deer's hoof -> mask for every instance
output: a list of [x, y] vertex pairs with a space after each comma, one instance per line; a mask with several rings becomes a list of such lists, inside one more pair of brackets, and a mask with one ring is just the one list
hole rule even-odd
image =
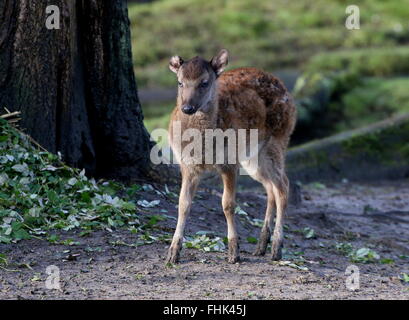
[[179, 262], [180, 250], [180, 248], [176, 248], [170, 247], [168, 251], [168, 253], [167, 257], [165, 261], [166, 264], [175, 264]]
[[229, 256], [228, 259], [228, 263], [234, 264], [240, 261], [240, 256], [238, 255], [234, 256]]
[[238, 239], [236, 238], [232, 238], [234, 239], [229, 239], [229, 245], [228, 258], [228, 262], [231, 263], [238, 263], [236, 262], [240, 261], [239, 250]]
[[272, 253], [271, 257], [273, 261], [277, 261], [281, 260], [282, 256], [282, 245], [280, 244], [273, 244], [272, 247]]
[[253, 253], [254, 256], [264, 256], [266, 252], [266, 247], [261, 247], [263, 246], [258, 245], [256, 249]]
[[270, 240], [271, 234], [269, 230], [263, 228], [263, 229], [260, 235], [260, 238], [257, 245], [256, 249], [253, 254], [253, 255], [258, 256], [264, 256], [267, 250], [268, 244]]

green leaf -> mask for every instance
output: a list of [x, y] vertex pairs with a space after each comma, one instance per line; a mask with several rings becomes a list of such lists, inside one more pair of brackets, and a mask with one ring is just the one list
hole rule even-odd
[[13, 166], [12, 167], [13, 170], [20, 173], [24, 173], [28, 171], [28, 167], [26, 163], [22, 164], [17, 164]]
[[47, 239], [49, 242], [53, 243], [57, 243], [59, 239], [59, 236], [55, 234], [50, 235]]
[[1, 254], [0, 252], [0, 265], [7, 265], [8, 263], [7, 256], [5, 254]]
[[312, 228], [307, 227], [303, 229], [303, 231], [305, 239], [311, 239], [316, 237], [315, 232]]
[[253, 237], [247, 237], [247, 242], [253, 244], [257, 244], [258, 241], [257, 238]]
[[370, 263], [380, 259], [379, 255], [374, 251], [368, 248], [364, 247], [350, 253], [352, 254], [349, 255], [352, 262]]
[[109, 216], [107, 220], [108, 220], [108, 223], [109, 225], [114, 227], [115, 225], [115, 223]]
[[382, 258], [384, 259], [380, 259], [380, 263], [385, 264], [393, 264], [394, 262], [394, 260], [389, 258]]
[[136, 205], [132, 202], [125, 202], [122, 204], [122, 208], [125, 210], [131, 211], [135, 211], [136, 209]]
[[25, 230], [23, 229], [19, 229], [15, 231], [14, 230], [12, 235], [14, 239], [18, 240], [29, 239], [31, 238], [31, 235]]
[[47, 192], [47, 196], [50, 202], [53, 203], [57, 203], [59, 199], [57, 194], [54, 190], [50, 190]]
[[73, 186], [78, 182], [77, 178], [73, 177], [74, 178], [70, 178], [67, 183], [71, 186]]
[[91, 194], [88, 192], [82, 192], [81, 195], [81, 200], [87, 203], [90, 203], [91, 201]]
[[155, 206], [159, 205], [160, 201], [161, 200], [154, 200], [150, 202], [146, 200], [140, 200], [136, 202], [138, 203], [137, 204], [142, 207], [149, 208], [155, 207]]

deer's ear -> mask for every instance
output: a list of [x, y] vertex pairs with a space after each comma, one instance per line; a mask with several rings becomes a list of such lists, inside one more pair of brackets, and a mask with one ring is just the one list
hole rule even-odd
[[226, 49], [222, 49], [217, 55], [212, 58], [211, 63], [212, 66], [217, 76], [219, 76], [224, 70], [228, 63], [228, 52]]
[[174, 56], [170, 59], [169, 63], [169, 67], [172, 72], [177, 73], [179, 69], [183, 63], [184, 62], [182, 58], [179, 56]]

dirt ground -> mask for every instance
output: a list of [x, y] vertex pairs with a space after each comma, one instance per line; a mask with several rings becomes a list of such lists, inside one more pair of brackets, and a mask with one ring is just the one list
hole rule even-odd
[[[292, 265], [271, 262], [268, 255], [261, 257], [251, 256], [256, 244], [248, 243], [247, 237], [258, 237], [259, 228], [238, 217], [237, 221], [240, 238], [241, 262], [231, 265], [226, 262], [226, 252], [205, 252], [194, 249], [183, 249], [180, 264], [169, 268], [164, 265], [164, 257], [168, 244], [164, 241], [148, 245], [134, 246], [136, 236], [127, 230], [97, 231], [86, 237], [79, 237], [80, 230], [60, 233], [61, 238], [80, 242], [75, 245], [60, 245], [37, 239], [21, 241], [16, 244], [0, 244], [0, 252], [6, 254], [10, 264], [0, 270], [0, 299], [409, 299], [409, 285], [401, 280], [402, 273], [409, 274], [409, 180], [401, 181], [386, 181], [373, 184], [341, 183], [332, 185], [312, 184], [302, 187], [302, 202], [298, 207], [290, 206], [287, 217], [284, 261], [291, 260], [289, 256], [303, 257], [304, 264]], [[187, 234], [191, 235], [200, 230], [210, 230], [223, 237], [226, 233], [226, 225], [221, 208], [219, 192], [201, 188], [194, 203], [192, 213], [188, 221]], [[239, 191], [237, 202], [248, 214], [250, 218], [262, 219], [264, 215], [265, 199], [264, 193], [258, 189]], [[376, 251], [382, 259], [392, 259], [394, 263], [353, 263], [335, 247], [337, 243], [350, 243], [355, 249], [366, 247]], [[354, 291], [346, 289], [346, 268], [353, 264], [359, 268], [360, 288]], [[46, 267], [56, 265], [60, 271], [60, 289], [46, 289], [45, 282], [47, 278]], [[149, 210], [156, 215], [160, 209], [167, 209], [170, 216], [176, 217], [175, 203], [147, 192], [143, 197], [148, 200], [161, 199], [160, 207]], [[171, 233], [176, 223], [176, 219], [168, 218], [160, 223], [157, 232]], [[307, 227], [314, 230], [315, 236], [307, 239], [303, 230]]]

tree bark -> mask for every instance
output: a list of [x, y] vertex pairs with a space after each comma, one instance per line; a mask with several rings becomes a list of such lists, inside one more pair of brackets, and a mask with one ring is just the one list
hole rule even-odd
[[[95, 176], [123, 179], [146, 176], [150, 167], [149, 154], [151, 145], [148, 133], [145, 129], [133, 71], [128, 14], [126, 1], [120, 0], [101, 1], [95, 0], [1, 0], [0, 5], [0, 107], [6, 107], [11, 110], [18, 110], [22, 112], [21, 126], [36, 140], [48, 150], [54, 153], [60, 151], [65, 161], [70, 165], [86, 169], [88, 173]], [[60, 10], [60, 29], [47, 29], [46, 24], [47, 15], [46, 7], [50, 5], [56, 5]]]

